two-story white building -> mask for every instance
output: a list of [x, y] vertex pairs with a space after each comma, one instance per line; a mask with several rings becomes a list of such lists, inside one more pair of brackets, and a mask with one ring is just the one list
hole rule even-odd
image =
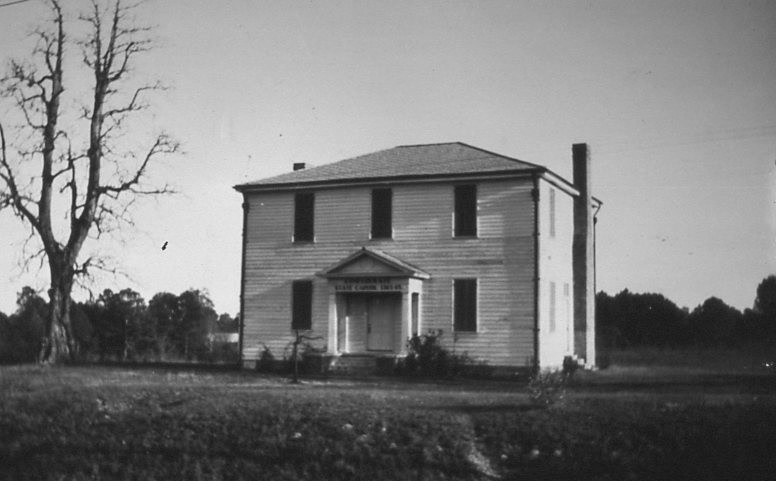
[[601, 203], [590, 195], [589, 156], [586, 143], [573, 145], [575, 183], [569, 182], [546, 168], [460, 143], [401, 146], [312, 168], [296, 163], [293, 172], [236, 186], [244, 199], [243, 253], [241, 299], [241, 350], [243, 366], [253, 366], [265, 345], [278, 358], [283, 356], [297, 329], [314, 338], [334, 358], [345, 355], [386, 357], [406, 355], [408, 337], [440, 329], [444, 346], [493, 366], [550, 368], [560, 366], [565, 356], [576, 354], [592, 365], [595, 357], [594, 300], [594, 245], [593, 218]]

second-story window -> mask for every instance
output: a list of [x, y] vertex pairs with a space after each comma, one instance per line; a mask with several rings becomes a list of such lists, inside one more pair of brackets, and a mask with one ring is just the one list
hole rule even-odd
[[371, 239], [388, 239], [392, 238], [392, 190], [389, 188], [372, 189], [372, 216]]
[[457, 185], [454, 192], [455, 196], [454, 204], [455, 212], [455, 220], [454, 233], [456, 237], [465, 236], [477, 236], [477, 190], [476, 185]]
[[556, 234], [556, 194], [555, 189], [550, 188], [549, 204], [550, 226], [550, 237], [554, 238]]
[[293, 242], [312, 242], [314, 239], [314, 193], [297, 193], [295, 197], [294, 237]]

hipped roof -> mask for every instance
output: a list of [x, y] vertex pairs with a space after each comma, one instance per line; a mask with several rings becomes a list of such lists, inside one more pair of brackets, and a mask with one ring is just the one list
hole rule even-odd
[[370, 181], [411, 178], [460, 176], [470, 174], [547, 172], [546, 168], [541, 166], [491, 152], [459, 142], [400, 146], [363, 155], [320, 166], [295, 171], [235, 186], [238, 191], [261, 190], [275, 187], [279, 188], [334, 183], [346, 181]]

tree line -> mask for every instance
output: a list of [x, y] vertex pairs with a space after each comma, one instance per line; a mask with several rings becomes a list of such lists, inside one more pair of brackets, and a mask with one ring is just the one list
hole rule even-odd
[[596, 297], [596, 325], [600, 342], [604, 347], [623, 348], [638, 346], [675, 347], [685, 346], [730, 347], [754, 341], [776, 340], [776, 274], [762, 280], [757, 287], [753, 307], [740, 311], [716, 297], [711, 297], [692, 310], [678, 307], [675, 303], [660, 294], [652, 293], [633, 293], [626, 289], [612, 296], [604, 292], [599, 292]]
[[[190, 289], [178, 295], [167, 292], [156, 293], [147, 304], [139, 293], [129, 288], [115, 292], [107, 288], [95, 299], [80, 303], [73, 302], [70, 315], [72, 324], [74, 359], [86, 361], [125, 361], [129, 362], [174, 361], [238, 362], [237, 343], [225, 342], [223, 334], [238, 332], [239, 320], [226, 313], [218, 315], [208, 295], [200, 290]], [[48, 302], [31, 287], [24, 287], [17, 297], [17, 310], [8, 316], [0, 311], [0, 363], [36, 362], [46, 335], [46, 322], [49, 309]]]
[[[165, 361], [236, 362], [240, 359], [236, 344], [219, 339], [218, 333], [238, 333], [240, 319], [225, 313], [218, 315], [208, 295], [200, 290], [190, 289], [178, 295], [167, 292], [156, 293], [147, 304], [139, 293], [129, 288], [115, 292], [107, 288], [94, 300], [72, 304], [71, 319], [76, 359], [92, 361]], [[633, 293], [626, 289], [612, 296], [602, 291], [596, 295], [596, 319], [599, 341], [603, 347], [624, 348], [642, 346], [669, 347], [695, 346], [714, 347], [730, 347], [753, 341], [776, 341], [776, 275], [770, 275], [757, 286], [753, 307], [740, 311], [716, 297], [711, 297], [692, 310], [678, 307], [674, 302], [657, 293]], [[31, 287], [24, 287], [17, 297], [17, 310], [8, 316], [0, 311], [0, 363], [19, 362], [36, 362], [46, 335], [45, 327], [49, 309], [48, 302]]]

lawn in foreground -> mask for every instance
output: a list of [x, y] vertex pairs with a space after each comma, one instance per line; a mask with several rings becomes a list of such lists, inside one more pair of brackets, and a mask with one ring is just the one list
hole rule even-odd
[[691, 389], [653, 393], [641, 389], [631, 394], [621, 386], [614, 392], [582, 377], [562, 405], [543, 410], [531, 406], [524, 387], [514, 383], [427, 383], [343, 381], [314, 381], [294, 386], [279, 378], [240, 373], [83, 367], [75, 368], [5, 367], [0, 371], [0, 479], [201, 479], [205, 480], [238, 479], [518, 479], [766, 479], [776, 471], [771, 452], [776, 443], [776, 403], [771, 382], [759, 391], [732, 384], [719, 385], [710, 395]]

